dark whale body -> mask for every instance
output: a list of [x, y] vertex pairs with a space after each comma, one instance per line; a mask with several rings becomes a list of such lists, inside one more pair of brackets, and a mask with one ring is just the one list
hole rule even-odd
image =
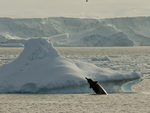
[[103, 87], [96, 81], [91, 80], [93, 79], [87, 78], [85, 77], [90, 85], [90, 88], [92, 88], [96, 94], [103, 94], [107, 95], [107, 93]]

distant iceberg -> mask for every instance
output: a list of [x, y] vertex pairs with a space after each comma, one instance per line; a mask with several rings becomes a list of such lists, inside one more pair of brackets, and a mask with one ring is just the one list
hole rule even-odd
[[107, 37], [97, 34], [86, 36], [82, 38], [74, 44], [76, 44], [76, 46], [83, 47], [81, 46], [90, 47], [103, 47], [118, 46], [134, 46], [134, 45], [133, 41], [129, 40], [127, 36], [128, 35], [123, 34], [125, 33], [120, 32], [115, 34], [114, 34], [108, 37]]
[[83, 19], [79, 18], [55, 17], [51, 17], [47, 18], [25, 18], [20, 19], [4, 18], [0, 18], [0, 44], [17, 43], [25, 45], [27, 39], [43, 37], [49, 39], [53, 42], [54, 46], [76, 46], [74, 47], [83, 46], [81, 47], [90, 46], [94, 47], [97, 46], [99, 47], [104, 46], [150, 46], [150, 30], [149, 32], [150, 26], [150, 17], [135, 17], [117, 18], [97, 19], [87, 18]]
[[27, 42], [23, 51], [18, 58], [9, 64], [6, 64], [0, 67], [0, 93], [83, 93], [92, 92], [89, 88], [88, 84], [85, 79], [85, 77], [91, 78], [94, 80], [99, 81], [102, 85], [107, 91], [108, 92], [118, 92], [122, 91], [121, 89], [122, 85], [128, 81], [129, 81], [140, 78], [140, 74], [133, 72], [121, 72], [103, 69], [92, 64], [83, 62], [76, 60], [67, 59], [67, 58], [61, 56], [49, 41], [41, 38], [39, 39], [31, 39]]

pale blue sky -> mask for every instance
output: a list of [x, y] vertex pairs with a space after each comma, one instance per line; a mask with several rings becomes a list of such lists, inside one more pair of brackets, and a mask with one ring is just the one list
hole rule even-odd
[[150, 0], [89, 0], [89, 2], [86, 2], [86, 0], [0, 0], [0, 17], [5, 17], [22, 18], [35, 17], [33, 18], [42, 17], [60, 16], [69, 17], [93, 17], [102, 18], [116, 17], [120, 17], [143, 16], [150, 16]]

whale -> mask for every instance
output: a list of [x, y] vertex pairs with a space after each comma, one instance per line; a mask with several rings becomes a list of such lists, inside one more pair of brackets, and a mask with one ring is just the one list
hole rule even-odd
[[92, 88], [95, 93], [97, 94], [104, 95], [108, 95], [108, 94], [104, 88], [96, 81], [93, 81], [92, 79], [85, 77], [90, 86], [89, 88]]

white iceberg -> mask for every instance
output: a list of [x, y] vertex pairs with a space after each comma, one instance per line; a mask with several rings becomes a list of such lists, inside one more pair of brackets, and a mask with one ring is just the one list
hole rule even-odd
[[[23, 51], [17, 59], [9, 64], [6, 64], [0, 67], [0, 93], [34, 93], [82, 93], [91, 92], [91, 90], [87, 87], [89, 87], [87, 81], [86, 83], [85, 77], [91, 78], [94, 80], [99, 81], [108, 92], [110, 91], [113, 92], [121, 90], [121, 86], [126, 82], [132, 80], [140, 78], [140, 74], [133, 72], [121, 72], [103, 69], [92, 64], [83, 62], [77, 60], [73, 60], [62, 57], [52, 45], [50, 42], [44, 39], [30, 39], [26, 44], [24, 49]], [[118, 85], [113, 86], [112, 83], [115, 81], [121, 81], [121, 83], [117, 84], [117, 82], [114, 83]], [[116, 86], [118, 87], [116, 91]], [[110, 84], [111, 82], [111, 86], [110, 88]]]

